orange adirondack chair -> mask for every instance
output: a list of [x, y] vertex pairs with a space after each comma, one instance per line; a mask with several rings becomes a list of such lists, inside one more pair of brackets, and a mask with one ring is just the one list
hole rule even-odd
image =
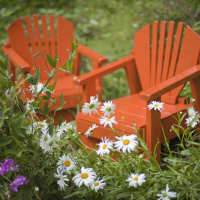
[[[165, 141], [162, 132], [159, 120], [160, 117], [168, 141], [169, 140], [176, 137], [175, 133], [170, 131], [172, 123], [177, 124], [172, 115], [176, 116], [178, 111], [186, 112], [187, 107], [192, 105], [186, 105], [185, 98], [180, 98], [179, 94], [186, 82], [190, 80], [193, 98], [195, 98], [195, 107], [199, 112], [200, 104], [200, 92], [198, 91], [200, 87], [200, 65], [198, 65], [200, 46], [200, 36], [188, 26], [186, 28], [184, 38], [182, 37], [184, 24], [180, 22], [177, 27], [175, 35], [175, 23], [170, 21], [167, 29], [167, 22], [163, 21], [159, 25], [158, 21], [153, 22], [152, 33], [150, 23], [138, 31], [134, 36], [135, 44], [135, 48], [131, 51], [131, 55], [107, 65], [102, 68], [84, 75], [76, 80], [75, 84], [81, 86], [85, 89], [83, 95], [84, 102], [90, 102], [90, 96], [94, 96], [96, 92], [94, 85], [94, 81], [103, 76], [121, 68], [125, 69], [127, 78], [131, 93], [130, 95], [112, 100], [116, 104], [115, 115], [113, 115], [118, 123], [114, 128], [121, 134], [134, 134], [130, 131], [135, 131], [133, 124], [133, 119], [142, 137], [143, 129], [146, 131], [145, 138], [149, 151], [153, 154], [154, 147], [159, 140], [160, 142], [157, 148], [157, 158], [160, 163], [161, 155], [160, 156], [161, 144]], [[81, 132], [82, 141], [88, 146], [94, 145], [99, 141], [94, 134], [87, 138], [83, 135], [93, 123], [97, 124], [99, 128], [95, 129], [95, 133], [102, 138], [106, 136], [108, 139], [107, 129], [99, 124], [99, 118], [98, 114], [86, 115], [79, 111], [76, 121], [77, 123], [77, 131]], [[152, 100], [164, 102], [164, 111], [161, 113], [154, 110], [150, 110], [146, 107]], [[109, 127], [110, 134], [114, 137], [115, 135]], [[122, 124], [122, 117], [126, 118]], [[100, 110], [97, 111], [103, 115]], [[184, 126], [185, 121], [181, 124]]]
[[[33, 67], [40, 68], [41, 80], [45, 83], [48, 78], [46, 71], [49, 71], [41, 56], [33, 57], [36, 53], [40, 52], [46, 61], [46, 54], [52, 55], [53, 59], [57, 52], [62, 65], [58, 62], [57, 70], [65, 63], [69, 56], [69, 51], [66, 49], [73, 50], [70, 44], [70, 40], [73, 40], [73, 33], [74, 27], [71, 22], [59, 16], [57, 18], [57, 30], [55, 29], [56, 25], [55, 20], [53, 15], [47, 16], [43, 15], [40, 19], [37, 15], [33, 15], [32, 20], [29, 16], [25, 16], [23, 21], [20, 17], [7, 28], [7, 33], [10, 41], [5, 43], [2, 49], [3, 53], [8, 53], [10, 64], [10, 73], [13, 73], [12, 81], [15, 81], [15, 68], [19, 68], [20, 65], [26, 75], [28, 73], [33, 74], [34, 72]], [[57, 73], [58, 80], [52, 97], [56, 99], [57, 107], [59, 107], [60, 103], [59, 99], [62, 91], [65, 102], [67, 102], [62, 110], [56, 113], [55, 119], [56, 123], [61, 113], [65, 120], [71, 120], [73, 117], [67, 109], [70, 108], [75, 108], [81, 101], [82, 93], [83, 91], [82, 86], [78, 87], [74, 85], [73, 80], [74, 78], [79, 76], [81, 60], [81, 54], [92, 60], [93, 70], [99, 68], [103, 63], [107, 62], [107, 58], [95, 52], [79, 43], [72, 74], [68, 74], [61, 72]], [[101, 81], [97, 80], [95, 86], [101, 98]], [[27, 81], [24, 86], [27, 89], [29, 85]], [[31, 94], [27, 94], [27, 98], [32, 99]], [[55, 80], [54, 78], [49, 84], [53, 84]], [[55, 109], [52, 104], [50, 111]], [[50, 69], [52, 68], [48, 65]]]

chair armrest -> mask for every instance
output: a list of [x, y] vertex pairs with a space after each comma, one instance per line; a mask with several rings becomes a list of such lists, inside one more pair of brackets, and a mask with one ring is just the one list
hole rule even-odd
[[199, 76], [200, 76], [200, 65], [197, 65], [193, 67], [171, 78], [149, 89], [140, 93], [140, 95], [143, 100], [150, 101], [155, 99], [177, 87]]
[[85, 85], [95, 80], [95, 79], [103, 77], [103, 76], [115, 71], [121, 68], [126, 67], [133, 63], [135, 58], [133, 55], [131, 55], [126, 57], [111, 63], [101, 68], [95, 70], [91, 72], [85, 74], [81, 76], [74, 80], [75, 85]]
[[94, 51], [83, 45], [79, 43], [78, 46], [78, 51], [77, 49], [78, 53], [79, 53], [98, 63], [100, 63], [100, 64], [108, 62], [108, 59], [104, 56]]
[[5, 43], [5, 44], [2, 48], [3, 53], [8, 53], [9, 60], [11, 61], [14, 66], [20, 70], [21, 69], [23, 69], [24, 73], [28, 73], [30, 70], [30, 65], [16, 52], [12, 49], [11, 45], [8, 44], [10, 43]]

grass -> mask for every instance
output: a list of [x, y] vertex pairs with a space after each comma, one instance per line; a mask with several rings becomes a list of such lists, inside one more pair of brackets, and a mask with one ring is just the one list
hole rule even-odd
[[[177, 22], [181, 21], [195, 28], [199, 31], [199, 28], [196, 22], [199, 20], [199, 16], [195, 14], [198, 8], [198, 0], [182, 0], [169, 1], [159, 0], [152, 1], [146, 0], [139, 0], [135, 1], [127, 0], [122, 1], [114, 0], [109, 0], [109, 4], [106, 0], [90, 0], [84, 1], [78, 0], [71, 2], [66, 2], [62, 0], [52, 0], [44, 3], [43, 1], [36, 0], [33, 2], [29, 2], [22, 0], [20, 7], [17, 0], [12, 0], [12, 1], [0, 3], [1, 20], [0, 37], [1, 35], [0, 44], [2, 46], [4, 42], [8, 40], [6, 33], [6, 28], [14, 20], [18, 17], [26, 15], [39, 14], [47, 14], [60, 15], [68, 19], [74, 23], [75, 27], [75, 31], [74, 35], [79, 38], [79, 41], [90, 48], [108, 57], [109, 62], [119, 59], [130, 54], [131, 49], [134, 47], [134, 42], [133, 37], [134, 33], [148, 23], [152, 23], [154, 20], [163, 21], [173, 21]], [[108, 100], [129, 94], [129, 91], [124, 70], [121, 69], [103, 78], [103, 100]], [[91, 70], [91, 62], [86, 59], [85, 58], [82, 67], [82, 74]]]

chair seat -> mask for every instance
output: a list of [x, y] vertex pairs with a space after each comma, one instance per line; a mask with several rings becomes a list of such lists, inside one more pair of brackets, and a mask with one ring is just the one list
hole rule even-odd
[[[144, 128], [145, 131], [146, 121], [146, 110], [147, 106], [146, 101], [141, 99], [139, 93], [136, 94], [133, 94], [128, 96], [119, 98], [112, 101], [116, 106], [115, 113], [110, 117], [115, 116], [115, 120], [119, 123], [116, 125], [114, 125], [116, 130], [120, 133], [123, 134], [123, 129], [125, 134], [133, 134], [134, 129], [133, 124], [133, 119], [135, 123], [141, 134], [142, 134]], [[192, 106], [189, 104], [174, 104], [176, 105], [168, 104], [163, 104], [164, 110], [162, 110], [161, 117], [162, 124], [166, 133], [170, 139], [174, 137], [170, 132], [171, 126], [168, 126], [170, 120], [170, 122], [172, 122], [177, 123], [172, 115], [176, 115], [176, 113], [182, 111], [182, 112], [186, 112], [187, 105], [188, 106]], [[87, 131], [87, 130], [93, 123], [97, 124], [97, 126], [100, 125], [99, 119], [98, 115], [93, 113], [93, 111], [91, 116], [83, 114], [82, 112], [79, 112], [77, 119], [77, 123], [82, 126], [79, 131], [83, 133]], [[106, 132], [99, 126], [99, 128], [95, 129], [95, 133], [102, 137], [109, 136], [101, 133]], [[98, 112], [102, 115], [104, 114], [98, 108]], [[112, 134], [114, 137], [114, 133], [109, 127], [109, 130]], [[88, 127], [82, 124], [83, 120], [88, 126]], [[124, 121], [122, 124], [122, 117], [124, 117]], [[96, 136], [92, 134], [92, 137], [96, 138]], [[104, 104], [100, 105], [101, 106]]]
[[[63, 95], [63, 101], [66, 101], [66, 103], [63, 108], [65, 109], [69, 108], [73, 108], [77, 106], [79, 104], [81, 104], [81, 99], [83, 91], [81, 86], [75, 86], [73, 82], [74, 76], [70, 75], [67, 75], [63, 77], [59, 77], [59, 79], [57, 79], [57, 81], [56, 85], [54, 89], [54, 93], [52, 94], [52, 98], [55, 99], [56, 99], [56, 103], [57, 107], [61, 106], [60, 101], [61, 92]], [[55, 79], [52, 79], [49, 83], [49, 85], [53, 85]], [[54, 106], [53, 104], [50, 108], [50, 111], [54, 110]], [[47, 80], [44, 80], [44, 84], [46, 81]]]

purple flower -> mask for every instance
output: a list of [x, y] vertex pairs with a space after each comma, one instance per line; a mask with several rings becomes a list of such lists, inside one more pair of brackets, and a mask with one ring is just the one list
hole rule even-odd
[[18, 169], [20, 167], [18, 165], [14, 165], [14, 160], [10, 158], [6, 160], [2, 163], [1, 162], [0, 170], [0, 174], [3, 175], [9, 171], [12, 170], [10, 171], [14, 171]]
[[11, 90], [9, 90], [9, 89], [5, 91], [5, 94], [9, 94], [13, 91]]
[[20, 175], [10, 184], [12, 190], [16, 192], [18, 192], [18, 186], [26, 184], [27, 185], [29, 181], [28, 181], [27, 177]]

